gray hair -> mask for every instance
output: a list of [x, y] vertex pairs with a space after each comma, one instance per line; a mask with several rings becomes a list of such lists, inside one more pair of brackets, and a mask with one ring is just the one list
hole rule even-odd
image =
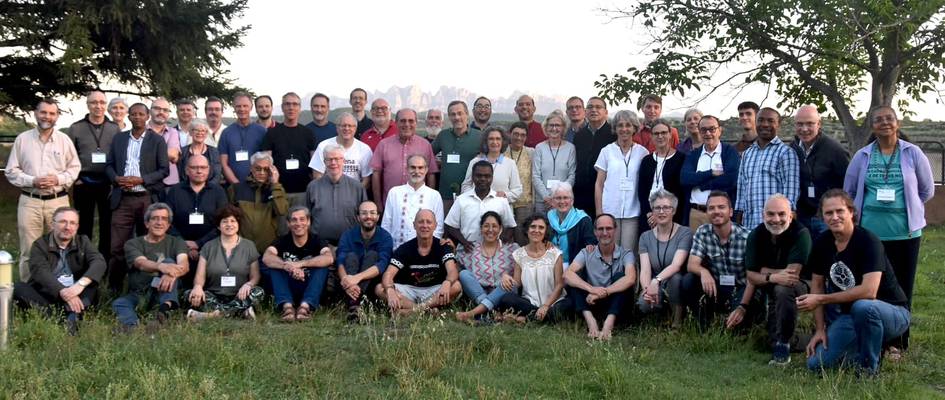
[[542, 127], [545, 131], [547, 128], [549, 123], [552, 118], [558, 118], [565, 128], [569, 125], [569, 121], [564, 113], [560, 109], [556, 109], [549, 113], [543, 122]]
[[678, 205], [678, 199], [673, 193], [661, 188], [654, 192], [649, 195], [648, 200], [649, 204], [652, 210], [657, 200], [663, 199], [667, 199], [670, 201], [673, 208], [676, 209]]
[[766, 209], [771, 202], [777, 200], [781, 200], [786, 201], [790, 208], [791, 203], [790, 201], [784, 194], [780, 193], [775, 193], [773, 194], [767, 198], [764, 204], [764, 208]]
[[654, 127], [661, 124], [667, 126], [670, 130], [670, 132], [673, 128], [673, 127], [672, 123], [668, 120], [663, 118], [658, 118], [653, 121], [652, 122], [651, 127]]
[[149, 206], [148, 207], [144, 215], [144, 221], [146, 222], [150, 220], [153, 212], [160, 210], [165, 210], [168, 212], [168, 216], [169, 220], [173, 220], [173, 211], [167, 203], [161, 202], [157, 202], [159, 203], [154, 203]]
[[635, 112], [627, 110], [621, 110], [614, 115], [611, 123], [616, 131], [616, 127], [619, 122], [628, 122], [635, 127], [634, 131], [638, 131], [642, 125], [641, 121]]
[[119, 103], [123, 104], [128, 109], [128, 105], [125, 99], [121, 97], [115, 97], [109, 101], [107, 109], [108, 108], [110, 108], [115, 105]]
[[689, 108], [684, 114], [684, 121], [689, 119], [690, 116], [694, 114], [698, 114], [700, 117], [700, 120], [703, 115], [705, 114], [700, 110], [696, 108]]
[[357, 120], [353, 114], [349, 112], [342, 112], [336, 117], [335, 124], [337, 125], [341, 125], [342, 121], [346, 118], [351, 118], [357, 125]]
[[571, 184], [565, 181], [560, 181], [556, 185], [552, 187], [551, 191], [552, 195], [560, 191], [567, 192], [573, 199], [574, 195], [573, 188]]
[[424, 162], [426, 167], [429, 167], [429, 160], [427, 160], [426, 156], [425, 156], [421, 154], [413, 154], [409, 156], [408, 156], [406, 161], [407, 161], [408, 166], [413, 158], [421, 158]]
[[191, 122], [190, 129], [192, 131], [198, 127], [204, 127], [209, 134], [210, 130], [208, 123], [203, 119], [195, 119]]
[[322, 155], [323, 155], [323, 159], [327, 159], [329, 154], [336, 151], [339, 151], [343, 153], [345, 152], [345, 149], [341, 146], [335, 143], [329, 143], [324, 147]]
[[300, 211], [304, 212], [306, 217], [311, 221], [311, 213], [307, 206], [297, 205], [290, 208], [289, 209], [285, 217], [287, 222], [291, 220], [291, 216], [295, 213]]
[[251, 165], [255, 165], [257, 163], [261, 161], [269, 161], [270, 163], [274, 163], [273, 159], [270, 153], [266, 151], [258, 151], [252, 155], [250, 159]]

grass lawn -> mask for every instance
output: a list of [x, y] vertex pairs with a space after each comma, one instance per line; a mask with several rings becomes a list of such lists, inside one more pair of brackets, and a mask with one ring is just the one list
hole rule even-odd
[[[613, 398], [698, 399], [721, 398], [798, 399], [802, 398], [915, 399], [945, 398], [945, 229], [927, 229], [924, 235], [914, 307], [912, 346], [902, 362], [884, 364], [879, 379], [864, 379], [847, 372], [811, 373], [804, 368], [803, 357], [796, 353], [789, 368], [770, 367], [761, 328], [747, 336], [732, 336], [717, 330], [702, 335], [691, 325], [674, 333], [652, 320], [619, 330], [610, 344], [586, 341], [582, 325], [575, 322], [552, 326], [468, 326], [440, 316], [415, 317], [391, 323], [383, 313], [372, 313], [373, 322], [358, 326], [347, 325], [340, 310], [318, 311], [311, 323], [283, 325], [272, 312], [261, 312], [258, 322], [218, 321], [194, 325], [176, 321], [152, 337], [141, 331], [130, 336], [113, 336], [114, 319], [109, 310], [90, 315], [77, 337], [69, 337], [60, 325], [36, 316], [17, 315], [10, 350], [0, 354], [0, 398], [98, 398], [119, 399], [181, 398], [185, 399], [384, 398]], [[0, 205], [0, 247], [15, 250], [15, 205]]]

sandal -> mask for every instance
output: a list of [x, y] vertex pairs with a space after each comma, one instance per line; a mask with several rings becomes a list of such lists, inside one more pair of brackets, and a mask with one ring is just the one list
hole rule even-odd
[[296, 311], [291, 304], [287, 304], [282, 308], [281, 321], [283, 322], [290, 323], [296, 321], [296, 314], [295, 316]]
[[306, 304], [302, 304], [298, 309], [296, 313], [295, 318], [297, 321], [302, 322], [307, 321], [311, 319], [311, 312], [309, 306]]

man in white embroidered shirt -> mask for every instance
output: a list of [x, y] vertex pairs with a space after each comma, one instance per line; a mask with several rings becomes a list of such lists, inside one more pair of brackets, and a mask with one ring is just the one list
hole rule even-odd
[[433, 235], [438, 238], [443, 238], [443, 227], [444, 216], [442, 199], [438, 191], [425, 185], [428, 168], [426, 157], [419, 155], [413, 155], [408, 158], [407, 164], [408, 172], [408, 184], [392, 187], [387, 196], [381, 227], [388, 231], [393, 239], [393, 248], [397, 249], [402, 244], [416, 237], [416, 231], [413, 226], [414, 219], [420, 209], [430, 209], [434, 214], [437, 225]]

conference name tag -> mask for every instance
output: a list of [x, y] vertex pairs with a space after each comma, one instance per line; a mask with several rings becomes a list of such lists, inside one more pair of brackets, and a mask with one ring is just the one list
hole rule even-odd
[[721, 275], [720, 278], [720, 285], [725, 286], [735, 286], [736, 281], [734, 275]]
[[877, 189], [877, 200], [881, 202], [891, 202], [895, 201], [895, 189]]
[[298, 169], [300, 164], [298, 159], [290, 158], [292, 159], [286, 159], [286, 169], [289, 170], [296, 170]]
[[548, 180], [547, 185], [546, 183], [546, 188], [550, 190], [555, 188], [560, 182], [559, 180]]
[[161, 281], [161, 277], [160, 276], [156, 276], [152, 278], [152, 280], [150, 286], [154, 288], [158, 288], [160, 285]]
[[622, 177], [620, 180], [620, 190], [623, 191], [632, 191], [634, 188], [634, 180], [628, 177]]
[[807, 196], [810, 198], [816, 198], [815, 191], [815, 187], [813, 186], [809, 186], [807, 192]]
[[458, 154], [447, 154], [447, 163], [452, 164], [459, 164], [460, 162], [460, 155]]
[[98, 151], [91, 153], [91, 159], [93, 164], [102, 164], [106, 163], [106, 153]]
[[235, 160], [238, 161], [248, 161], [249, 156], [247, 151], [241, 150], [242, 151], [237, 151], [235, 154]]
[[190, 214], [189, 215], [189, 224], [194, 225], [200, 225], [204, 224], [204, 213], [195, 212]]
[[234, 275], [224, 275], [222, 276], [221, 277], [221, 287], [235, 287], [236, 285], [236, 276]]
[[75, 284], [73, 275], [71, 274], [67, 274], [69, 275], [61, 275], [56, 278], [59, 282], [59, 283], [66, 287], [70, 287], [74, 285]]

